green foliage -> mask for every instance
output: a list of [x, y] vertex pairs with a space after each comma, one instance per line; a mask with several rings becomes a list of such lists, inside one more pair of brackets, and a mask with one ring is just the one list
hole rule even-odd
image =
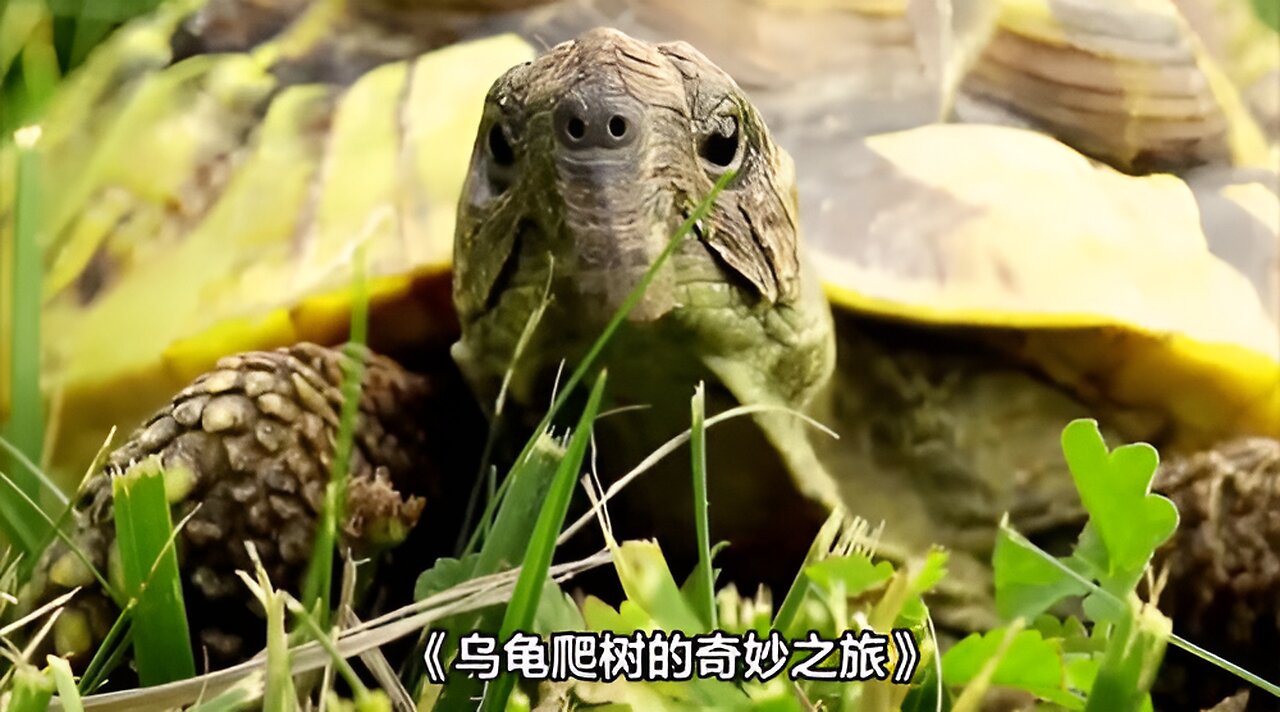
[[[514, 468], [508, 476], [508, 488], [480, 551], [457, 559], [443, 558], [417, 578], [414, 598], [422, 600], [472, 579], [510, 569], [525, 559], [548, 493], [566, 455], [564, 444], [546, 432], [537, 438], [529, 458]], [[497, 609], [491, 609], [455, 617], [440, 626], [455, 633], [443, 653], [444, 660], [455, 654], [457, 636], [472, 630], [496, 631], [500, 621]], [[452, 673], [439, 709], [456, 709], [469, 706], [471, 698], [480, 694], [480, 686], [465, 675]]]
[[[517, 631], [531, 630], [556, 544], [591, 437], [593, 425], [603, 398], [606, 376], [603, 371], [597, 378], [577, 425], [569, 437], [565, 455], [558, 467], [540, 513], [513, 593], [500, 628], [500, 636], [504, 641]], [[508, 674], [500, 677], [488, 687], [481, 709], [494, 712], [505, 708], [516, 679]]]
[[562, 467], [567, 454], [564, 442], [547, 433], [537, 438], [529, 457], [512, 470], [508, 477], [510, 484], [507, 494], [492, 523], [480, 552], [476, 555], [470, 579], [513, 568], [525, 559], [549, 493]]
[[690, 447], [692, 458], [692, 494], [696, 540], [699, 562], [690, 580], [689, 597], [702, 621], [712, 629], [718, 627], [714, 596], [714, 573], [711, 562], [712, 550], [710, 543], [708, 507], [705, 408], [705, 388], [703, 384], [699, 384], [691, 401], [691, 425]]
[[948, 686], [963, 687], [975, 681], [989, 662], [996, 663], [988, 683], [1024, 690], [1033, 694], [1042, 700], [1051, 701], [1071, 710], [1083, 710], [1083, 700], [1071, 691], [1069, 678], [1065, 673], [1066, 661], [1061, 640], [1047, 640], [1039, 630], [1011, 631], [1005, 628], [998, 628], [982, 634], [973, 634], [958, 643], [945, 653], [942, 659], [943, 681]]
[[1089, 520], [1076, 551], [1075, 559], [1086, 575], [1098, 580], [1105, 591], [1121, 598], [1132, 592], [1153, 556], [1155, 549], [1170, 538], [1178, 525], [1178, 511], [1166, 497], [1150, 494], [1159, 461], [1155, 448], [1143, 443], [1120, 446], [1109, 452], [1095, 420], [1076, 420], [1066, 427], [1062, 436], [1063, 451]]
[[1251, 0], [1252, 5], [1254, 10], [1260, 19], [1271, 28], [1280, 31], [1280, 3], [1275, 0]]
[[1089, 588], [1088, 579], [1096, 580], [1111, 599], [1123, 600], [1132, 594], [1158, 546], [1169, 539], [1178, 524], [1178, 513], [1170, 500], [1150, 492], [1159, 459], [1154, 449], [1144, 444], [1121, 446], [1109, 452], [1095, 421], [1081, 419], [1066, 426], [1062, 439], [1064, 453], [1089, 519], [1072, 556], [1061, 560], [1050, 558], [1006, 526], [1002, 528], [995, 555], [997, 599], [1005, 615], [1035, 616], [1067, 596], [1084, 594]]
[[[615, 568], [627, 598], [617, 610], [597, 598], [589, 597], [582, 607], [588, 629], [599, 632], [608, 631], [623, 635], [639, 630], [679, 631], [689, 636], [712, 631], [699, 613], [681, 593], [657, 543], [645, 541], [628, 541], [620, 544], [611, 542]], [[593, 702], [631, 703], [633, 708], [662, 709], [741, 708], [748, 702], [748, 694], [733, 684], [715, 679], [695, 679], [679, 685], [618, 681], [607, 685], [587, 686], [586, 693]]]
[[156, 459], [150, 457], [113, 479], [114, 515], [124, 592], [131, 600], [134, 657], [141, 683], [146, 686], [193, 677], [195, 669], [176, 555], [173, 545], [175, 535], [165, 491], [164, 476]]
[[[91, 693], [104, 683], [107, 676], [123, 661], [132, 642], [132, 633], [130, 622], [132, 607], [127, 607], [116, 619], [91, 659], [79, 683], [79, 690], [84, 694]], [[121, 591], [117, 600], [129, 606]]]
[[801, 632], [798, 623], [801, 608], [804, 603], [811, 583], [806, 572], [808, 565], [819, 562], [830, 553], [845, 518], [842, 512], [837, 511], [831, 513], [820, 529], [806, 555], [805, 564], [798, 573], [786, 595], [773, 621], [773, 627], [789, 637], [793, 637]]
[[[1040, 630], [1020, 631], [1014, 638], [1014, 646], [1021, 645], [1021, 654], [1006, 653], [991, 682], [1025, 690], [1070, 709], [1137, 709], [1150, 704], [1149, 693], [1172, 630], [1169, 621], [1157, 610], [1140, 602], [1135, 590], [1157, 547], [1171, 536], [1179, 521], [1175, 506], [1164, 497], [1150, 493], [1159, 458], [1153, 447], [1143, 444], [1121, 446], [1109, 451], [1095, 421], [1080, 419], [1068, 424], [1062, 435], [1063, 452], [1089, 519], [1072, 555], [1061, 559], [1052, 557], [1002, 523], [993, 558], [997, 605], [1003, 616], [1018, 621], [1035, 618], [1070, 597], [1085, 596], [1085, 612], [1101, 638], [1102, 648], [1066, 655], [1069, 648], [1085, 650], [1083, 628], [1060, 625], [1057, 636], [1045, 637]], [[948, 683], [995, 658], [996, 644], [1008, 631], [999, 629], [963, 641], [942, 658]]]
[[1148, 692], [1154, 682], [1171, 633], [1171, 622], [1154, 607], [1138, 605], [1132, 597], [1129, 609], [1112, 627], [1100, 665], [1094, 675], [1086, 708], [1087, 712], [1102, 712], [1119, 709], [1149, 710], [1153, 707]]
[[[40, 389], [41, 343], [40, 325], [42, 260], [39, 242], [40, 206], [40, 155], [37, 148], [38, 129], [26, 128], [15, 141], [17, 156], [15, 182], [16, 187], [12, 260], [0, 259], [0, 264], [9, 264], [12, 312], [9, 373], [0, 375], [10, 383], [12, 413], [3, 433], [17, 454], [0, 453], [0, 470], [6, 473], [22, 497], [0, 496], [0, 531], [28, 557], [37, 553], [49, 530], [39, 509], [40, 483], [31, 464], [41, 460], [44, 436], [44, 408]], [[6, 246], [0, 242], [0, 254]]]
[[475, 573], [480, 554], [476, 553], [458, 559], [452, 558], [442, 558], [437, 560], [431, 568], [421, 573], [415, 583], [414, 598], [420, 601], [478, 577]]
[[286, 597], [274, 588], [261, 565], [255, 550], [251, 549], [250, 553], [255, 565], [256, 581], [242, 573], [242, 577], [266, 613], [267, 641], [266, 677], [262, 701], [262, 712], [284, 712], [296, 708], [297, 694], [290, 666], [290, 655], [285, 625]]
[[[238, 712], [259, 709], [263, 704], [252, 684], [240, 684], [212, 698], [201, 702], [189, 708], [189, 712]], [[255, 682], [250, 678], [248, 682]]]
[[[385, 695], [379, 690], [371, 692], [364, 684], [360, 677], [352, 667], [349, 660], [339, 652], [334, 640], [308, 608], [285, 592], [282, 596], [286, 607], [299, 623], [301, 628], [328, 654], [333, 667], [352, 691], [358, 709], [381, 709]], [[283, 670], [279, 669], [274, 673], [282, 674]], [[322, 694], [332, 692], [325, 689]]]
[[[1083, 419], [1070, 422], [1061, 436], [1064, 454], [1089, 519], [1070, 557], [1052, 557], [1003, 523], [1000, 529], [993, 559], [997, 607], [1015, 626], [969, 637], [943, 656], [946, 681], [955, 682], [998, 657], [992, 642], [1013, 631], [1015, 644], [1038, 646], [1008, 657], [1021, 663], [1009, 668], [1001, 658], [992, 682], [1024, 690], [1073, 710], [1151, 709], [1149, 692], [1168, 644], [1172, 642], [1274, 693], [1278, 688], [1189, 644], [1172, 633], [1172, 623], [1154, 607], [1141, 603], [1136, 589], [1157, 547], [1169, 539], [1178, 524], [1177, 510], [1168, 499], [1150, 493], [1159, 460], [1156, 451], [1146, 444], [1127, 445], [1108, 450], [1096, 422]], [[1081, 597], [1091, 632], [1077, 620], [1056, 621], [1041, 615], [1067, 599]], [[1022, 620], [1037, 619], [1036, 630], [1017, 632]], [[1050, 671], [1056, 663], [1056, 682], [1050, 685]]]
[[1004, 619], [1011, 620], [1017, 618], [1031, 619], [1046, 611], [1065, 598], [1084, 595], [1088, 590], [1086, 584], [1063, 572], [1063, 563], [1041, 556], [1039, 549], [1010, 529], [1006, 520], [1001, 524], [993, 555], [993, 562], [997, 610]]
[[[945, 563], [945, 553], [933, 551], [927, 560], [897, 571], [887, 562], [874, 562], [866, 551], [844, 546], [835, 551], [828, 549], [807, 567], [823, 584], [800, 576], [787, 599], [798, 600], [793, 626], [833, 640], [848, 630], [859, 630], [871, 622], [874, 629], [881, 633], [892, 627], [912, 627], [927, 657], [933, 654], [924, 625], [906, 615], [913, 605], [924, 606], [919, 597]], [[616, 609], [595, 597], [588, 597], [581, 606], [588, 629], [624, 634], [639, 630], [679, 631], [688, 637], [720, 630], [740, 635], [752, 629], [763, 637], [770, 632], [772, 611], [768, 598], [742, 599], [732, 586], [719, 591], [716, 628], [710, 627], [686, 596], [682, 595], [657, 543], [646, 541], [611, 542], [615, 568], [627, 598]], [[880, 682], [858, 683], [815, 681], [790, 682], [784, 675], [767, 682], [751, 681], [730, 682], [697, 678], [679, 683], [618, 682], [578, 684], [574, 691], [591, 704], [628, 704], [634, 709], [689, 710], [712, 707], [760, 710], [805, 710], [801, 698], [829, 709], [871, 711], [900, 709], [909, 692], [919, 686], [894, 686]], [[851, 541], [831, 531], [865, 531], [864, 526], [836, 517], [837, 527], [827, 529], [831, 540]]]
[[362, 696], [359, 696], [352, 700], [343, 699], [332, 693], [328, 694], [326, 708], [335, 712], [392, 712], [392, 707], [389, 697], [379, 689]]
[[84, 708], [82, 699], [76, 684], [73, 672], [69, 663], [66, 659], [50, 655], [47, 659], [50, 674], [55, 682], [57, 693], [62, 709], [66, 712], [83, 712]]
[[56, 688], [55, 682], [50, 675], [28, 664], [19, 664], [13, 676], [11, 696], [8, 701], [7, 710], [11, 712], [44, 712], [48, 707]]
[[341, 384], [342, 404], [329, 481], [326, 486], [324, 504], [303, 588], [303, 601], [309, 610], [317, 611], [323, 626], [329, 621], [333, 569], [338, 529], [345, 516], [345, 502], [363, 379], [368, 327], [369, 292], [366, 271], [366, 250], [362, 242], [356, 251], [351, 289], [352, 293], [350, 336], [342, 362], [343, 379]]
[[810, 581], [824, 591], [829, 592], [841, 591], [847, 595], [854, 596], [881, 586], [890, 579], [894, 572], [892, 564], [886, 561], [873, 562], [871, 558], [866, 556], [844, 556], [826, 559], [805, 568], [805, 573]]
[[[457, 559], [443, 559], [419, 576], [415, 588], [415, 596], [419, 601], [466, 581], [513, 568], [526, 558], [549, 492], [566, 456], [565, 443], [543, 432], [536, 438], [529, 457], [514, 467], [507, 478], [508, 486], [480, 551]], [[454, 633], [444, 653], [445, 660], [456, 652], [456, 637], [470, 630], [497, 631], [501, 620], [497, 609], [492, 608], [476, 613], [458, 616], [441, 625]], [[473, 706], [472, 698], [479, 696], [481, 689], [479, 683], [464, 675], [455, 673], [450, 676], [438, 710], [463, 709]]]
[[20, 126], [37, 120], [48, 100], [64, 76], [84, 62], [90, 52], [113, 30], [127, 20], [151, 11], [159, 4], [159, 0], [11, 0], [0, 4], [0, 133], [7, 134]]

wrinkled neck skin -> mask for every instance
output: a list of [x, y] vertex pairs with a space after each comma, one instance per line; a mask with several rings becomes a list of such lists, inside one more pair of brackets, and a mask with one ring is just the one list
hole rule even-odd
[[[727, 169], [736, 172], [706, 218], [680, 242], [613, 339], [600, 365], [609, 369], [609, 393], [615, 405], [651, 405], [655, 420], [674, 415], [673, 434], [688, 426], [689, 400], [698, 381], [724, 390], [740, 403], [761, 403], [804, 410], [828, 380], [835, 360], [829, 307], [801, 263], [797, 241], [791, 161], [773, 143], [758, 116], [730, 78], [685, 44], [651, 46], [609, 30], [597, 30], [556, 48], [533, 63], [511, 69], [490, 91], [458, 217], [454, 295], [464, 333], [453, 354], [482, 402], [491, 408], [508, 367], [515, 365], [507, 396], [512, 406], [544, 413], [561, 361], [571, 371], [692, 212]], [[546, 297], [550, 302], [533, 335], [516, 360], [521, 334]], [[794, 437], [789, 427], [766, 428], [772, 442]]]

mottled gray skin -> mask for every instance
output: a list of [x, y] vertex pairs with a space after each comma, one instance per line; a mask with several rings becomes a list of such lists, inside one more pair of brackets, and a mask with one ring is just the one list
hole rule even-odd
[[[730, 78], [687, 44], [649, 45], [612, 30], [595, 30], [505, 74], [489, 93], [459, 211], [455, 247], [454, 294], [463, 334], [453, 354], [483, 404], [493, 404], [524, 326], [550, 286], [551, 304], [514, 370], [508, 405], [533, 415], [544, 412], [561, 359], [576, 363], [677, 230], [726, 170], [737, 171], [706, 219], [679, 246], [616, 336], [604, 358], [614, 405], [645, 404], [649, 410], [608, 417], [597, 430], [603, 478], [616, 477], [666, 440], [688, 427], [690, 398], [698, 381], [708, 381], [710, 413], [734, 402], [760, 401], [803, 410], [829, 379], [835, 361], [830, 310], [814, 279], [807, 277], [798, 249], [791, 163], [772, 141], [755, 110]], [[756, 426], [744, 420], [712, 434], [712, 523], [743, 552], [776, 542], [778, 512], [797, 518], [791, 551], [802, 551], [819, 511], [788, 484], [789, 452], [766, 447]], [[687, 456], [678, 456], [667, 472], [646, 477], [650, 484], [625, 496], [653, 526], [639, 525], [635, 535], [691, 532]], [[582, 127], [585, 146], [567, 144], [554, 136], [573, 112], [589, 114], [597, 106], [609, 106], [628, 121], [623, 140], [606, 137], [598, 120]], [[763, 429], [773, 443], [790, 438], [799, 420], [774, 414], [778, 427]]]

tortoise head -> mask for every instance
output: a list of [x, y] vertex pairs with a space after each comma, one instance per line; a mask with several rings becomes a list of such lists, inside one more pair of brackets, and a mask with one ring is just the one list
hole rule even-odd
[[[769, 301], [794, 298], [798, 277], [792, 179], [788, 159], [774, 146], [757, 113], [730, 77], [685, 43], [650, 45], [613, 30], [600, 29], [558, 46], [537, 60], [511, 69], [495, 83], [488, 96], [459, 213], [456, 252], [458, 305], [464, 321], [494, 303], [526, 261], [550, 254], [565, 286], [608, 317], [669, 242], [673, 233], [726, 170], [738, 173], [707, 220], [700, 226], [698, 236], [748, 290]], [[677, 303], [678, 265], [671, 265], [634, 314], [641, 319], [659, 318]]]
[[[549, 287], [552, 311], [539, 330], [562, 351], [551, 362], [574, 357], [575, 345], [589, 344], [667, 246], [677, 230], [727, 171], [735, 172], [709, 213], [662, 267], [631, 314], [628, 328], [636, 330], [679, 323], [693, 356], [756, 346], [754, 339], [735, 329], [732, 312], [762, 325], [777, 311], [797, 308], [803, 289], [797, 238], [793, 172], [789, 158], [774, 143], [755, 109], [730, 77], [686, 43], [651, 45], [614, 30], [596, 29], [510, 70], [497, 80], [488, 94], [458, 212], [455, 248], [454, 296], [464, 336], [455, 354], [473, 376], [475, 361], [496, 358], [492, 370], [509, 361], [517, 336]], [[773, 329], [807, 329], [806, 319], [774, 320]], [[795, 333], [779, 337], [795, 343]]]

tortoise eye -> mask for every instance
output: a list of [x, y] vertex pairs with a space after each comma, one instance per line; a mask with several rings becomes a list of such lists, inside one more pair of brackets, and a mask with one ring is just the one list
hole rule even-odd
[[487, 141], [489, 153], [496, 165], [503, 167], [509, 167], [515, 163], [515, 154], [500, 124], [494, 123], [489, 131]]
[[740, 136], [739, 123], [737, 117], [731, 117], [719, 127], [710, 132], [703, 138], [699, 152], [702, 158], [714, 167], [721, 168], [727, 168], [731, 166], [738, 156], [740, 145]]
[[490, 128], [486, 136], [485, 145], [488, 161], [483, 170], [488, 180], [489, 192], [491, 197], [505, 193], [514, 180], [516, 171], [515, 167], [516, 157], [514, 149], [509, 141], [501, 123], [495, 122]]

